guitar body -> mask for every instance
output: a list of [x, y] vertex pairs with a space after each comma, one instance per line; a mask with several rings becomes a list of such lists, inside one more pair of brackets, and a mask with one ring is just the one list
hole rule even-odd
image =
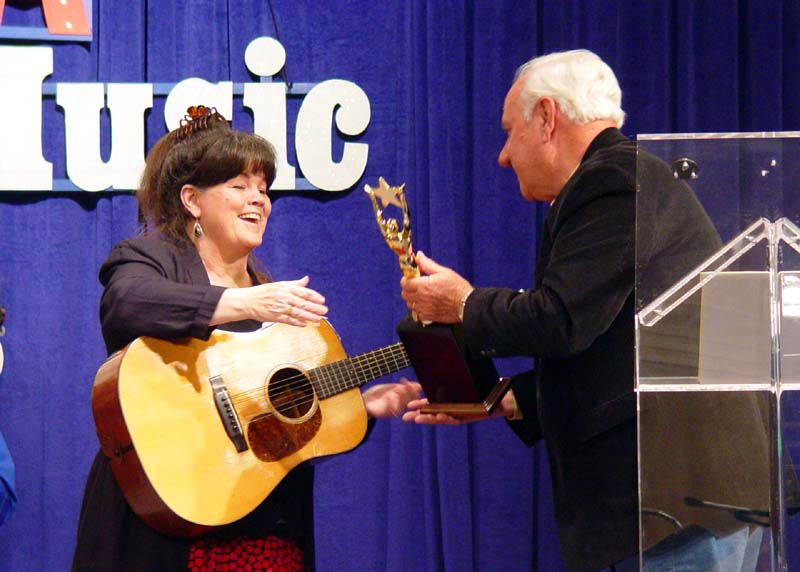
[[92, 399], [95, 422], [100, 442], [124, 495], [134, 511], [153, 528], [170, 535], [195, 537], [213, 528], [236, 521], [255, 509], [293, 468], [304, 461], [349, 450], [363, 440], [368, 422], [358, 387], [321, 399], [306, 372], [347, 357], [334, 329], [324, 320], [319, 326], [295, 327], [276, 323], [251, 333], [213, 332], [208, 342], [192, 338], [177, 342], [142, 337], [108, 358], [96, 375]]

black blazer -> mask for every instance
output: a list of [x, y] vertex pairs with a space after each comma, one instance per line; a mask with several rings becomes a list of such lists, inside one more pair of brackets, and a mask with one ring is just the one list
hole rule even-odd
[[[513, 387], [525, 420], [510, 425], [529, 446], [543, 436], [548, 448], [556, 518], [565, 565], [570, 572], [598, 570], [634, 554], [638, 551], [638, 527], [634, 374], [634, 311], [691, 270], [719, 247], [721, 241], [703, 209], [687, 186], [673, 178], [666, 164], [643, 152], [639, 157], [657, 182], [640, 192], [639, 241], [636, 245], [636, 146], [615, 129], [606, 129], [593, 140], [579, 166], [548, 211], [537, 259], [533, 287], [523, 292], [504, 288], [478, 288], [469, 296], [464, 313], [465, 340], [470, 351], [483, 356], [531, 356], [536, 358], [536, 369], [514, 377]], [[635, 276], [643, 277], [638, 285], [639, 301], [635, 297]]]

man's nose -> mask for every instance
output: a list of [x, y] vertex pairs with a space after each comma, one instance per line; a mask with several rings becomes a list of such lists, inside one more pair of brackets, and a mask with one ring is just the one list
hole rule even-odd
[[507, 152], [505, 146], [501, 150], [498, 157], [498, 163], [501, 168], [506, 168], [510, 167], [510, 162], [509, 157]]

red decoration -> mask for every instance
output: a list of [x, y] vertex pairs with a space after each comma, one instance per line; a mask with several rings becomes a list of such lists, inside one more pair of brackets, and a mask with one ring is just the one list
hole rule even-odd
[[187, 570], [191, 572], [303, 572], [304, 567], [302, 552], [294, 541], [274, 536], [268, 536], [262, 540], [245, 537], [237, 537], [230, 540], [199, 539], [191, 545]]
[[194, 120], [209, 114], [211, 113], [211, 109], [203, 105], [196, 106], [190, 106], [187, 110], [187, 115], [190, 120]]
[[52, 34], [75, 35], [86, 35], [90, 34], [89, 22], [84, 5], [83, 0], [42, 0], [42, 5], [48, 30]]
[[[87, 15], [83, 0], [41, 0], [45, 20], [49, 34], [86, 36], [90, 34], [89, 15]], [[0, 22], [1, 24], [5, 0], [0, 0]]]

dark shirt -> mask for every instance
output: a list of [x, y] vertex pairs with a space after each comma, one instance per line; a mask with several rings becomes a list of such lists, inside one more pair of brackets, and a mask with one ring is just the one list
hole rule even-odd
[[104, 288], [100, 304], [100, 318], [103, 336], [109, 353], [119, 350], [138, 337], [145, 335], [165, 339], [192, 337], [207, 340], [212, 330], [208, 325], [225, 288], [210, 285], [207, 273], [194, 246], [180, 248], [160, 239], [141, 238], [123, 241], [114, 248], [100, 269], [99, 278]]

